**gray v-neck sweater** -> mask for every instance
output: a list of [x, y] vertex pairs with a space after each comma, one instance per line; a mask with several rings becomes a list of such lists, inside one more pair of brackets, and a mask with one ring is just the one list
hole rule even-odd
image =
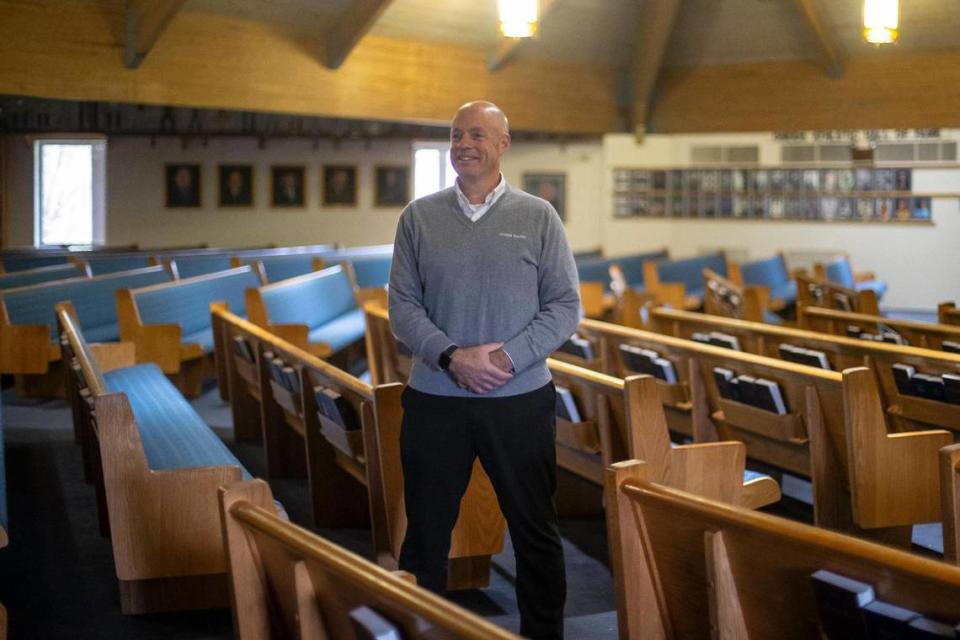
[[389, 313], [394, 335], [416, 355], [409, 384], [420, 392], [448, 396], [477, 397], [475, 393], [458, 388], [450, 375], [437, 367], [439, 356], [449, 345], [470, 346], [501, 341], [515, 366], [515, 375], [507, 384], [483, 397], [511, 396], [532, 391], [546, 384], [551, 378], [544, 359], [576, 331], [580, 307], [577, 270], [559, 217], [549, 202], [509, 187], [479, 221], [472, 222], [461, 211], [453, 187], [414, 201], [403, 211], [397, 229], [389, 289]]

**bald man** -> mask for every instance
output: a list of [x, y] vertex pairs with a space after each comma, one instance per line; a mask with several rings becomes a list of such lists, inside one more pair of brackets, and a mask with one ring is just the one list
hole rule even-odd
[[445, 591], [450, 535], [477, 456], [489, 476], [510, 530], [517, 563], [517, 596], [523, 635], [534, 638], [562, 638], [565, 583], [563, 556], [553, 499], [556, 483], [555, 436], [555, 391], [544, 359], [576, 331], [580, 307], [576, 267], [558, 214], [548, 202], [508, 186], [500, 172], [500, 160], [511, 144], [507, 117], [495, 104], [479, 101], [462, 105], [451, 124], [450, 160], [458, 176], [455, 186], [411, 202], [401, 215], [397, 231], [389, 291], [390, 320], [395, 334], [416, 356], [403, 399], [404, 413], [401, 446], [408, 525], [399, 565], [416, 575], [420, 584], [436, 592]]

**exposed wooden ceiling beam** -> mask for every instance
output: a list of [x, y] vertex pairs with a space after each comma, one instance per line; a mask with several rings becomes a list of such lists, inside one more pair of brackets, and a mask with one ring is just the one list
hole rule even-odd
[[831, 35], [826, 28], [815, 0], [795, 0], [796, 5], [817, 42], [821, 55], [824, 60], [826, 73], [829, 77], [839, 78], [843, 73], [843, 68], [839, 50]]
[[393, 0], [354, 0], [337, 22], [327, 33], [325, 66], [331, 69], [337, 69], [343, 64], [350, 53], [376, 22]]
[[127, 0], [125, 19], [125, 38], [124, 63], [129, 70], [138, 68], [175, 15], [180, 9], [186, 0]]
[[651, 106], [653, 92], [662, 63], [664, 55], [678, 12], [681, 0], [645, 0], [641, 9], [630, 73], [630, 81], [632, 90], [627, 97], [631, 104], [632, 117], [631, 122], [634, 133], [640, 138], [646, 130], [646, 125]]
[[[488, 65], [488, 70], [492, 72], [501, 68], [505, 65], [512, 59], [525, 47], [529, 45], [533, 38], [508, 38], [499, 33], [494, 50], [490, 55], [490, 59]], [[542, 24], [556, 4], [556, 0], [541, 0], [539, 22]]]

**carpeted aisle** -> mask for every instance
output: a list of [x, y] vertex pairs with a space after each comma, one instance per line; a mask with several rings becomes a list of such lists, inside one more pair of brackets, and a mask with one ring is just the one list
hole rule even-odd
[[[10, 546], [0, 551], [0, 601], [8, 608], [10, 638], [78, 639], [93, 638], [152, 638], [208, 639], [233, 637], [229, 610], [135, 616], [121, 616], [110, 544], [98, 532], [93, 488], [84, 483], [79, 448], [74, 444], [69, 410], [63, 402], [20, 400], [9, 388], [2, 393], [10, 516]], [[561, 521], [566, 556], [569, 590], [566, 612], [567, 636], [570, 640], [616, 638], [613, 588], [607, 557], [605, 526], [601, 519]], [[503, 553], [496, 557], [489, 589], [452, 594], [453, 601], [515, 632], [520, 624], [513, 591], [514, 565], [509, 537]], [[262, 450], [255, 445], [233, 445], [229, 410], [212, 389], [193, 405], [255, 476], [263, 472]], [[271, 483], [277, 498], [283, 503], [294, 523], [310, 523], [309, 495], [302, 480], [284, 480]], [[372, 552], [368, 530], [337, 530], [319, 533], [368, 558]]]

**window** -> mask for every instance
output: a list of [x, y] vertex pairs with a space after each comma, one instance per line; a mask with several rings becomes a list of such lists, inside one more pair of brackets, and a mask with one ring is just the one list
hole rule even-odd
[[81, 139], [41, 139], [34, 143], [35, 163], [34, 240], [35, 246], [54, 245], [99, 245], [105, 242], [104, 223], [105, 164], [105, 141], [101, 138]]
[[444, 188], [453, 186], [456, 176], [449, 157], [449, 143], [414, 143], [414, 198], [419, 198], [436, 192]]

